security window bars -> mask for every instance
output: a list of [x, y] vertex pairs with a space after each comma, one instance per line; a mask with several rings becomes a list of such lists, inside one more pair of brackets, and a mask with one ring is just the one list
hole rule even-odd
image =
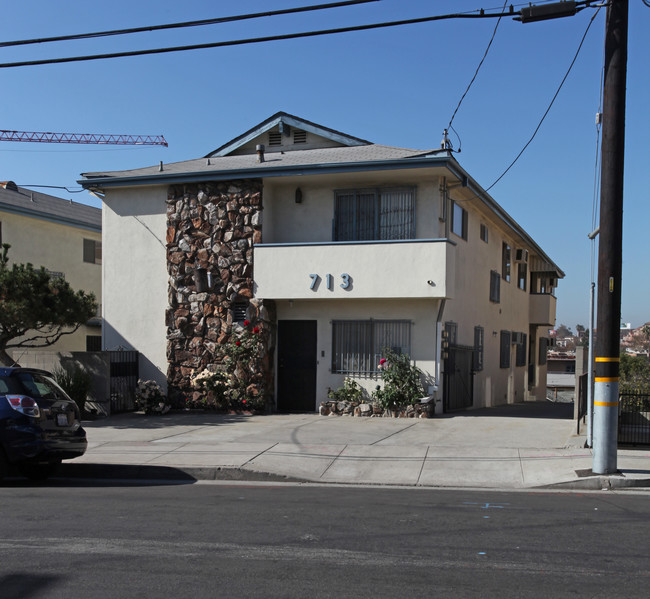
[[246, 314], [248, 306], [248, 302], [235, 302], [232, 306], [232, 320], [234, 323], [241, 324], [246, 320]]
[[406, 320], [338, 320], [332, 322], [332, 372], [346, 374], [373, 374], [378, 372], [378, 366], [383, 350], [389, 349], [398, 354], [410, 354], [411, 338], [411, 322]]
[[88, 263], [101, 264], [102, 262], [102, 246], [101, 241], [99, 241], [88, 239], [83, 239], [83, 261]]
[[386, 188], [381, 189], [343, 190], [335, 192], [335, 210], [334, 237], [335, 241], [390, 240], [407, 239], [413, 239], [415, 235], [415, 188]]
[[500, 282], [501, 278], [499, 273], [495, 271], [490, 271], [490, 293], [489, 297], [490, 301], [496, 303], [500, 303]]
[[456, 202], [452, 202], [452, 216], [451, 231], [466, 241], [467, 240], [468, 218], [468, 214], [466, 210]]

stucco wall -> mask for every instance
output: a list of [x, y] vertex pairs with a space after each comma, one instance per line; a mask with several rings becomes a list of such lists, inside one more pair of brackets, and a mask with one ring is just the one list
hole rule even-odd
[[167, 305], [166, 226], [166, 211], [167, 187], [140, 187], [131, 189], [116, 189], [107, 194], [103, 208], [104, 251], [103, 270], [104, 298], [104, 349], [110, 350], [119, 348], [134, 349], [140, 352], [140, 377], [144, 379], [154, 379], [166, 388], [166, 339], [165, 312]]
[[[2, 241], [11, 245], [8, 256], [11, 263], [31, 263], [37, 268], [44, 267], [50, 271], [63, 273], [66, 280], [75, 291], [80, 290], [93, 293], [98, 303], [102, 304], [101, 264], [83, 262], [83, 239], [102, 241], [101, 232], [52, 222], [41, 218], [34, 218], [0, 211], [0, 222], [2, 222]], [[54, 345], [48, 348], [57, 351], [86, 351], [86, 335], [100, 335], [100, 328], [82, 326], [73, 334], [64, 336]], [[10, 350], [13, 358], [19, 361], [22, 349]]]
[[[345, 375], [331, 373], [332, 351], [332, 319], [366, 320], [371, 318], [376, 319], [403, 319], [411, 321], [411, 356], [415, 364], [424, 371], [429, 384], [433, 384], [435, 368], [434, 358], [435, 342], [435, 320], [439, 302], [435, 300], [369, 300], [347, 301], [342, 300], [320, 301], [280, 301], [276, 303], [278, 320], [317, 320], [317, 354], [318, 352], [316, 403], [314, 410], [327, 398], [328, 388], [336, 389], [342, 385]], [[354, 376], [354, 378], [370, 395], [381, 379], [374, 376]]]

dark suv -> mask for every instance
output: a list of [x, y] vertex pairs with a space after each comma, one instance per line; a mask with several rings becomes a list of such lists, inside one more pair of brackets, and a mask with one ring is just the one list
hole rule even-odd
[[53, 473], [64, 459], [70, 459], [83, 455], [87, 447], [86, 434], [80, 423], [80, 412], [75, 402], [59, 387], [50, 373], [42, 370], [23, 368], [0, 368], [0, 480], [6, 475], [10, 467], [16, 466], [21, 474], [33, 480], [43, 480]]

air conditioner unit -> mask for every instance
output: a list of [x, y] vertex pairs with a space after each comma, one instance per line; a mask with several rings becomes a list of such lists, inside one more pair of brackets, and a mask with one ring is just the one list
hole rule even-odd
[[528, 254], [529, 256], [528, 250], [524, 249], [516, 249], [515, 252], [515, 262], [520, 262], [527, 263], [528, 261]]

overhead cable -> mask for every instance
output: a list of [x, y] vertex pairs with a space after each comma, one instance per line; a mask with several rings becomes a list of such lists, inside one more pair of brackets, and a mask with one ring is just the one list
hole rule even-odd
[[78, 40], [163, 30], [211, 25], [281, 15], [321, 10], [381, 1], [382, 0], [345, 0], [345, 1], [279, 10], [199, 20], [131, 28], [88, 33], [64, 35], [52, 37], [0, 42], [0, 47], [7, 47], [64, 41]]
[[293, 39], [297, 39], [368, 30], [400, 26], [452, 19], [467, 19], [500, 18], [503, 13], [487, 13], [474, 11], [470, 13], [457, 13], [363, 25], [269, 36], [181, 46], [122, 52], [68, 57], [6, 63], [0, 63], [0, 68], [9, 68], [99, 60], [194, 50], [243, 45]]
[[[453, 121], [463, 101], [475, 80], [482, 65], [486, 58], [496, 34], [496, 33], [509, 0], [505, 0], [504, 4], [502, 8], [502, 12], [497, 21], [493, 33], [482, 58], [471, 80], [459, 101], [453, 113], [448, 125], [447, 129], [451, 129], [455, 131], [452, 126]], [[460, 152], [460, 142], [459, 144], [458, 152]], [[460, 137], [456, 131], [456, 135], [460, 138]]]
[[523, 154], [526, 149], [530, 145], [550, 111], [573, 67], [577, 59], [587, 35], [590, 28], [600, 11], [600, 6], [598, 8], [590, 20], [573, 59], [567, 71], [558, 88], [545, 112], [532, 135], [528, 141], [516, 157], [500, 176], [485, 190], [488, 191], [497, 184], [514, 165]]

